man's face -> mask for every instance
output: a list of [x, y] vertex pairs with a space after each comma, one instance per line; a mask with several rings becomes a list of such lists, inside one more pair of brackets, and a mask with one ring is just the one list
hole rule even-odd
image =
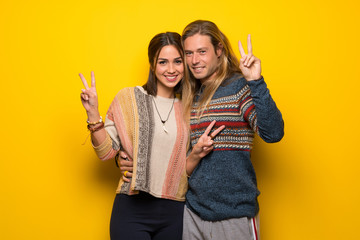
[[218, 68], [219, 62], [219, 58], [218, 58], [221, 54], [222, 49], [218, 48], [216, 52], [212, 44], [209, 36], [205, 35], [196, 34], [189, 37], [184, 41], [184, 45], [186, 60], [188, 66], [195, 78], [201, 81], [201, 83], [205, 83], [206, 81], [211, 80], [216, 76], [216, 72]]

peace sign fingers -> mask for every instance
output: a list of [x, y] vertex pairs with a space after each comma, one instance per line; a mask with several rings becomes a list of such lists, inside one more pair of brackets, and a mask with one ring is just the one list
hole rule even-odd
[[221, 132], [225, 127], [225, 125], [223, 125], [221, 126], [214, 131], [209, 135], [211, 138], [211, 139], [215, 138], [217, 134]]
[[246, 56], [246, 54], [242, 45], [241, 41], [239, 39], [238, 43], [239, 51], [242, 58]]
[[87, 82], [87, 81], [83, 75], [84, 74], [79, 73], [79, 75], [85, 88], [86, 89], [82, 89], [81, 98], [84, 108], [88, 111], [90, 111], [96, 109], [97, 111], [98, 103], [97, 94], [95, 86], [96, 82], [95, 81], [95, 76], [93, 70], [91, 73], [91, 86], [90, 88]]
[[241, 71], [243, 75], [247, 81], [258, 80], [261, 76], [261, 64], [260, 59], [259, 59], [253, 55], [253, 51], [251, 39], [251, 35], [249, 34], [248, 33], [247, 40], [247, 55], [245, 52], [240, 40], [239, 42], [238, 42], [240, 54], [241, 54], [240, 64], [239, 66]]
[[241, 55], [242, 58], [246, 57], [248, 55], [252, 55], [252, 49], [251, 36], [252, 35], [248, 34], [247, 41], [247, 47], [248, 53], [246, 54], [242, 45], [241, 41], [239, 39], [238, 43], [239, 51]]
[[213, 120], [206, 129], [203, 135], [208, 136], [211, 130], [215, 124], [216, 122], [217, 121]]
[[[79, 73], [79, 75], [86, 90], [90, 89], [89, 88], [87, 81], [83, 75], [84, 74]], [[91, 87], [94, 88], [95, 88], [96, 85], [95, 80], [95, 76], [93, 71], [91, 71]]]
[[95, 76], [93, 71], [91, 71], [91, 87], [95, 87], [94, 88], [96, 87], [95, 84], [96, 86], [95, 81]]
[[79, 75], [86, 90], [90, 89], [89, 88], [88, 84], [84, 76], [82, 75], [84, 74], [79, 73]]
[[251, 36], [252, 35], [248, 34], [247, 41], [248, 54], [251, 54], [252, 56], [252, 49]]
[[217, 134], [225, 128], [225, 125], [223, 125], [218, 128], [210, 134], [210, 132], [214, 126], [216, 122], [217, 121], [213, 120], [206, 129], [202, 136], [200, 138], [204, 145], [207, 145], [207, 147], [212, 146], [213, 142], [213, 140], [212, 139], [216, 137]]

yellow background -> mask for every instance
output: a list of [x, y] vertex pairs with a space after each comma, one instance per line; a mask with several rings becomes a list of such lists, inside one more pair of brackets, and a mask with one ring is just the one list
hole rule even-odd
[[247, 33], [252, 33], [254, 54], [262, 60], [263, 74], [274, 98], [284, 117], [286, 135], [279, 144], [265, 144], [257, 138], [253, 155], [260, 190], [261, 234], [263, 240], [308, 239], [359, 239], [358, 232], [360, 208], [358, 139], [360, 134], [359, 125], [359, 42], [359, 5], [356, 0], [330, 1], [305, 0], [296, 2], [281, 0], [233, 1], [147, 1], [75, 1], [23, 1], [1, 1], [0, 6], [1, 152], [0, 171], [0, 239], [108, 239], [108, 229], [113, 199], [119, 176], [113, 161], [102, 162], [95, 156], [89, 141], [82, 145], [88, 134], [86, 127], [86, 115], [80, 101], [81, 82], [77, 73], [81, 72], [89, 79], [91, 69], [95, 71], [101, 112], [104, 117], [113, 96], [123, 87], [144, 84], [148, 73], [147, 44], [154, 34], [168, 30], [180, 32], [190, 22], [197, 19], [211, 19], [225, 32], [237, 53], [237, 39], [245, 42]]

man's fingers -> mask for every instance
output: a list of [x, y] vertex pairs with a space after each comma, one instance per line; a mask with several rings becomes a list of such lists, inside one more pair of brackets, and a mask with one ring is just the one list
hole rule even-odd
[[239, 50], [241, 57], [244, 57], [246, 54], [242, 45], [241, 41], [239, 39], [238, 44]]
[[127, 171], [132, 172], [133, 171], [133, 167], [131, 166], [125, 166], [121, 165], [120, 168], [121, 171]]
[[128, 158], [125, 152], [121, 151], [119, 153], [121, 154], [119, 154], [122, 159], [128, 159]]
[[253, 64], [255, 60], [255, 56], [252, 55], [248, 60], [247, 63], [247, 67], [249, 67]]
[[248, 54], [252, 54], [252, 49], [251, 36], [252, 35], [248, 34], [247, 41]]
[[244, 63], [245, 68], [246, 67], [250, 67], [252, 63], [253, 62], [255, 57], [251, 54], [250, 53], [247, 57], [247, 58]]
[[124, 160], [120, 160], [120, 165], [126, 167], [133, 167], [133, 162], [132, 161]]
[[122, 176], [122, 178], [124, 181], [125, 182], [130, 182], [130, 179], [129, 179], [124, 176]]

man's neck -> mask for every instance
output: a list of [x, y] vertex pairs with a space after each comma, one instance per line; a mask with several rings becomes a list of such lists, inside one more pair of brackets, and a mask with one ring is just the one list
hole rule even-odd
[[202, 79], [196, 79], [199, 80], [201, 84], [206, 86], [207, 85], [213, 81], [215, 78], [216, 80], [217, 74], [215, 71], [212, 75]]

